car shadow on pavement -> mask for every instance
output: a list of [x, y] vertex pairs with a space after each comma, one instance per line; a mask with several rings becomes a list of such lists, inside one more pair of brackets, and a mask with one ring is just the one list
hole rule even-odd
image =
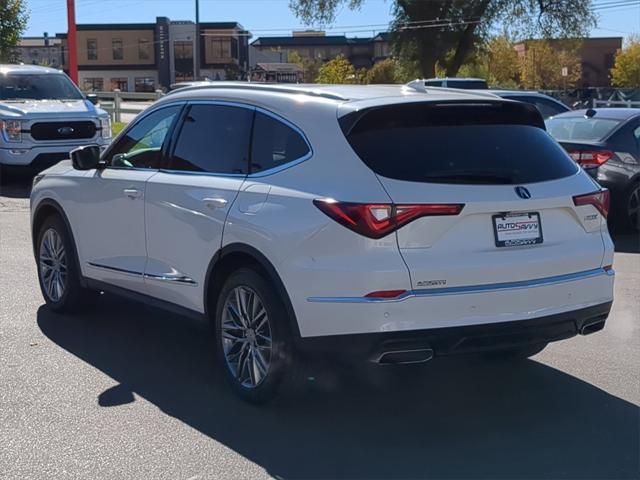
[[49, 339], [119, 382], [117, 386], [96, 394], [98, 404], [106, 408], [136, 401], [134, 394], [151, 402], [165, 412], [238, 452], [277, 478], [478, 478], [637, 478], [640, 446], [638, 421], [640, 408], [574, 377], [532, 360], [509, 364], [487, 363], [471, 358], [437, 359], [419, 368], [378, 367], [372, 376], [369, 371], [327, 370], [319, 366], [310, 367], [315, 378], [302, 393], [286, 401], [260, 407], [245, 404], [233, 396], [214, 361], [208, 329], [203, 324], [105, 294], [91, 313], [73, 316], [59, 316], [43, 306], [38, 311], [38, 325]]
[[620, 233], [612, 232], [611, 235], [614, 242], [615, 247], [615, 251], [619, 253], [640, 253], [640, 234], [624, 233]]
[[26, 173], [26, 172], [15, 174], [16, 173], [11, 174], [1, 171], [0, 174], [0, 196], [12, 198], [29, 198], [33, 179], [35, 173]]

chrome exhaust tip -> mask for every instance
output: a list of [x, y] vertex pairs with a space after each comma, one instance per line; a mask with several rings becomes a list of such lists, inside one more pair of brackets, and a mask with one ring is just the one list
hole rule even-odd
[[396, 364], [413, 364], [426, 362], [432, 359], [434, 355], [433, 349], [427, 348], [418, 348], [415, 349], [389, 350], [381, 352], [374, 361], [375, 363], [387, 365]]

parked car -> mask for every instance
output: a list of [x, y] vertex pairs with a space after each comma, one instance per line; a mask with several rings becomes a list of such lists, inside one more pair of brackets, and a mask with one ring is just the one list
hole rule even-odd
[[520, 101], [532, 104], [539, 110], [544, 119], [566, 112], [571, 111], [569, 107], [563, 103], [547, 95], [534, 91], [502, 90], [498, 90], [490, 89], [489, 92], [503, 98]]
[[611, 191], [612, 203], [612, 219], [625, 228], [640, 232], [640, 108], [601, 108], [568, 112], [548, 119], [546, 123], [549, 133], [556, 138], [576, 162], [589, 172], [599, 183]]
[[444, 78], [435, 78], [425, 79], [424, 82], [425, 87], [440, 87], [466, 89], [489, 89], [486, 80], [478, 78], [460, 78], [454, 77], [452, 78], [446, 77]]
[[197, 86], [210, 83], [212, 82], [209, 80], [203, 80], [201, 81], [184, 81], [175, 83], [170, 85], [169, 92], [174, 92], [172, 91], [178, 90], [182, 88]]
[[428, 89], [426, 93], [402, 86], [284, 86], [256, 84], [218, 83], [175, 91], [144, 111], [101, 156], [97, 147], [86, 147], [35, 178], [31, 198], [32, 232], [40, 285], [48, 307], [60, 313], [77, 309], [98, 289], [123, 294], [157, 305], [210, 319], [214, 323], [219, 360], [233, 389], [244, 399], [257, 403], [271, 398], [290, 380], [303, 358], [313, 352], [387, 365], [425, 362], [435, 356], [479, 352], [510, 358], [533, 356], [550, 342], [603, 329], [613, 299], [613, 246], [606, 227], [608, 196], [546, 132], [539, 112], [531, 105], [460, 91]]
[[70, 151], [82, 145], [95, 144], [106, 147], [111, 139], [111, 126], [108, 114], [94, 105], [63, 72], [50, 68], [31, 65], [0, 65], [0, 166], [29, 167], [41, 170], [50, 166], [63, 159], [68, 159]]

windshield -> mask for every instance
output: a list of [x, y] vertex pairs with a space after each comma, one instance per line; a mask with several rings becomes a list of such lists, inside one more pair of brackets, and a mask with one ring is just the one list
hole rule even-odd
[[549, 133], [556, 139], [560, 141], [599, 141], [603, 139], [607, 136], [619, 125], [621, 121], [612, 119], [576, 117], [557, 117], [546, 120], [546, 126]]
[[62, 74], [45, 74], [13, 75], [9, 74], [7, 75], [0, 75], [0, 100], [43, 100], [47, 99], [68, 100], [79, 100], [83, 97], [80, 92], [66, 75]]

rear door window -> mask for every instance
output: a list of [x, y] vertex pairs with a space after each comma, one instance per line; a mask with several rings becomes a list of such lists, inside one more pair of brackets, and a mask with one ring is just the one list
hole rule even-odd
[[302, 158], [310, 153], [310, 148], [301, 134], [285, 123], [261, 112], [256, 112], [254, 122], [251, 155], [251, 173], [273, 169]]
[[542, 116], [546, 119], [552, 116], [569, 111], [569, 108], [556, 103], [556, 102], [542, 98], [536, 97], [516, 97], [504, 97], [507, 98], [511, 98], [511, 99], [524, 101], [532, 104], [536, 106], [540, 112]]
[[504, 104], [472, 105], [412, 104], [379, 108], [360, 115], [356, 122], [342, 120], [341, 124], [351, 146], [366, 165], [381, 176], [406, 181], [434, 183], [513, 184], [540, 182], [570, 176], [578, 171], [578, 167], [558, 144], [543, 130], [540, 116], [530, 105], [509, 102]]
[[546, 121], [546, 125], [549, 132], [553, 137], [560, 141], [587, 141], [596, 142], [601, 140], [608, 135], [620, 124], [620, 120], [601, 118], [571, 117], [559, 117], [551, 118]]
[[248, 174], [250, 136], [253, 114], [253, 109], [223, 105], [203, 104], [197, 104], [191, 106], [184, 118], [170, 163], [169, 168], [175, 170], [213, 173], [222, 174]]

